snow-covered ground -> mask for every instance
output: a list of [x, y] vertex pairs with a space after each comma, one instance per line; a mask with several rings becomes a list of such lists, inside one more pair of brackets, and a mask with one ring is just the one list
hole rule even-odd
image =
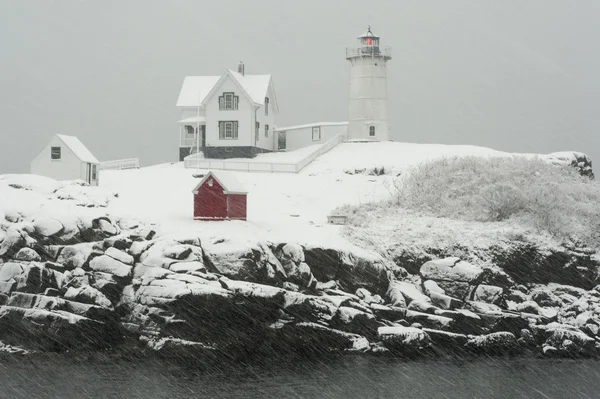
[[[376, 143], [343, 143], [320, 157], [298, 174], [291, 174], [232, 172], [248, 189], [248, 221], [205, 222], [193, 220], [193, 190], [199, 179], [192, 176], [197, 170], [183, 168], [183, 163], [164, 164], [132, 170], [102, 170], [99, 188], [86, 187], [86, 195], [81, 194], [80, 186], [63, 184], [39, 177], [24, 175], [0, 175], [0, 211], [24, 213], [28, 215], [43, 214], [49, 216], [58, 215], [72, 220], [81, 214], [105, 212], [116, 218], [131, 218], [154, 224], [160, 233], [197, 236], [207, 243], [222, 239], [242, 244], [255, 243], [260, 240], [280, 242], [289, 241], [305, 244], [328, 246], [334, 248], [346, 248], [351, 245], [340, 235], [341, 227], [327, 224], [327, 217], [334, 208], [347, 204], [358, 204], [382, 200], [390, 197], [389, 189], [391, 181], [396, 175], [421, 162], [443, 156], [512, 156], [510, 154], [480, 147], [397, 143], [393, 142]], [[392, 173], [380, 176], [345, 172], [382, 166]], [[32, 185], [36, 190], [9, 189], [9, 184]], [[107, 208], [87, 208], [86, 205], [108, 201]], [[279, 159], [286, 156], [293, 158], [299, 156], [293, 152], [275, 155]], [[58, 197], [74, 199], [62, 202]], [[110, 193], [119, 193], [117, 198]]]

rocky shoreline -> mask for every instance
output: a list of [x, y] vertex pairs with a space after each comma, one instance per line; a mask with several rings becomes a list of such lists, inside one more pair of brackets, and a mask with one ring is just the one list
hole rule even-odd
[[143, 225], [102, 216], [69, 228], [54, 218], [27, 219], [17, 214], [6, 214], [0, 234], [0, 353], [12, 356], [57, 353], [108, 353], [134, 357], [145, 356], [196, 361], [336, 353], [359, 353], [408, 357], [448, 355], [514, 355], [526, 353], [547, 357], [599, 357], [600, 287], [595, 287], [598, 265], [591, 257], [584, 266], [571, 268], [565, 280], [581, 282], [580, 287], [552, 282], [542, 283], [522, 281], [523, 274], [496, 266], [478, 266], [451, 256], [426, 261], [417, 268], [413, 260], [407, 272], [399, 258], [395, 263], [379, 256], [289, 243], [259, 243], [252, 247], [216, 251], [196, 238], [161, 237]]

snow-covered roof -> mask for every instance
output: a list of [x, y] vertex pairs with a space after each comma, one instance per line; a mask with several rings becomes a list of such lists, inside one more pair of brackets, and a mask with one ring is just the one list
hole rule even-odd
[[210, 92], [222, 76], [187, 76], [184, 80], [176, 105], [178, 107], [196, 107], [203, 102], [206, 97]]
[[346, 126], [350, 123], [348, 122], [318, 122], [320, 123], [315, 123], [300, 125], [291, 126], [283, 127], [277, 127], [277, 128], [273, 130], [277, 132], [282, 131], [286, 131], [307, 128], [325, 126]]
[[193, 117], [192, 117], [180, 120], [176, 123], [182, 124], [185, 124], [206, 123], [206, 117], [202, 116], [195, 116]]
[[218, 170], [210, 170], [207, 174], [196, 186], [193, 191], [194, 194], [197, 194], [199, 189], [210, 176], [216, 179], [219, 184], [223, 187], [225, 194], [247, 194], [248, 192], [242, 183], [231, 173], [226, 171]]
[[379, 37], [375, 35], [371, 32], [371, 28], [369, 27], [367, 31], [358, 37], [359, 38], [369, 38], [367, 37], [374, 38], [379, 38]]
[[271, 82], [271, 75], [242, 75], [237, 72], [228, 69], [222, 76], [187, 76], [184, 80], [176, 106], [181, 107], [196, 107], [203, 104], [208, 98], [215, 87], [221, 79], [224, 79], [227, 74], [231, 75], [241, 87], [250, 100], [259, 105], [264, 105], [264, 100], [267, 95], [269, 86]]
[[271, 79], [271, 75], [241, 75], [240, 73], [230, 70], [229, 71], [232, 76], [237, 80], [247, 93], [254, 102], [263, 106], [265, 97], [267, 97], [268, 89]]
[[76, 157], [80, 159], [83, 162], [99, 164], [99, 161], [95, 157], [83, 144], [77, 137], [65, 135], [57, 134], [56, 136], [74, 153]]

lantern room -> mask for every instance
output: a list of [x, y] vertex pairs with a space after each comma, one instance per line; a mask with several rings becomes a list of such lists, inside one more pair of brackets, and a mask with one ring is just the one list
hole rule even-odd
[[379, 37], [373, 34], [369, 26], [368, 29], [365, 33], [358, 37], [359, 41], [359, 47], [362, 54], [374, 55], [378, 55], [380, 53], [379, 46]]

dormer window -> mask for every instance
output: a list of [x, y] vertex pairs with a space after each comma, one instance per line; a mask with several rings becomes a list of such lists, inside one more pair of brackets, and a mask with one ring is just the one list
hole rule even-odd
[[268, 116], [269, 112], [269, 99], [267, 96], [265, 99], [265, 115]]
[[61, 158], [61, 147], [51, 147], [51, 160], [60, 160]]
[[234, 94], [236, 93], [230, 92], [226, 92], [221, 96], [219, 98], [219, 109], [222, 110], [238, 110], [238, 107], [239, 97]]

